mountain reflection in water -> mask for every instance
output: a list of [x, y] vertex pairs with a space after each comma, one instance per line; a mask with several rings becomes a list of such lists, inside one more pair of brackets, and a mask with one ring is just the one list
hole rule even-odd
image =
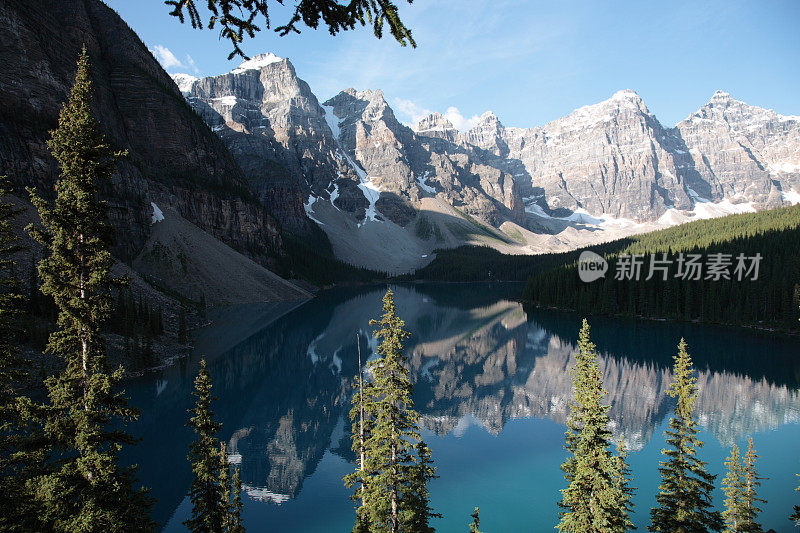
[[[186, 454], [192, 435], [184, 425], [192, 402], [191, 389], [200, 357], [206, 357], [214, 380], [215, 412], [224, 427], [218, 438], [227, 442], [230, 462], [238, 465], [249, 501], [283, 504], [299, 496], [305, 480], [313, 474], [327, 452], [351, 462], [349, 411], [353, 380], [357, 370], [356, 332], [360, 332], [362, 358], [373, 356], [376, 346], [368, 321], [378, 316], [386, 286], [326, 291], [296, 309], [286, 305], [245, 306], [215, 312], [211, 327], [195, 333], [196, 349], [192, 359], [129, 383], [129, 394], [143, 416], [131, 429], [143, 442], [127, 452], [126, 459], [140, 465], [139, 476], [158, 500], [154, 517], [163, 525], [184, 505], [191, 476]], [[412, 334], [405, 347], [415, 384], [414, 398], [423, 428], [436, 436], [458, 436], [477, 424], [494, 436], [512, 419], [547, 419], [563, 424], [571, 391], [569, 369], [573, 362], [580, 316], [526, 308], [511, 299], [522, 291], [519, 284], [416, 284], [392, 286], [399, 314]], [[591, 318], [592, 339], [598, 347], [614, 433], [635, 450], [644, 448], [672, 411], [672, 400], [666, 393], [672, 379], [671, 364], [678, 340], [685, 335], [699, 372], [696, 410], [699, 424], [726, 446], [751, 434], [800, 420], [800, 347], [797, 340], [704, 326]]]

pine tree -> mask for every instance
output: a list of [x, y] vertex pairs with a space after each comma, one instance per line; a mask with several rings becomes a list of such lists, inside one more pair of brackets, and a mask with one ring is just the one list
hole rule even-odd
[[685, 340], [681, 339], [678, 353], [674, 358], [674, 380], [669, 389], [669, 395], [677, 399], [675, 414], [670, 420], [666, 433], [668, 448], [662, 450], [668, 461], [662, 461], [659, 470], [663, 476], [657, 497], [658, 506], [652, 509], [650, 531], [661, 532], [683, 531], [690, 533], [720, 530], [722, 524], [719, 512], [712, 509], [712, 492], [716, 476], [707, 472], [705, 463], [696, 456], [703, 443], [697, 436], [698, 430], [693, 416], [694, 404], [697, 393], [691, 358], [687, 352]]
[[410, 484], [405, 503], [407, 517], [404, 521], [404, 528], [415, 533], [432, 533], [436, 530], [430, 524], [431, 518], [442, 518], [441, 514], [434, 511], [430, 504], [430, 495], [427, 482], [438, 477], [435, 473], [436, 469], [432, 466], [433, 462], [430, 450], [422, 440], [416, 444], [417, 463], [410, 467]]
[[479, 512], [479, 508], [475, 507], [473, 512], [471, 516], [473, 520], [470, 524], [470, 533], [481, 533], [479, 529], [480, 523]]
[[364, 442], [365, 456], [364, 474], [366, 478], [363, 485], [365, 508], [371, 528], [399, 533], [401, 525], [401, 511], [404, 506], [404, 497], [411, 487], [410, 468], [413, 464], [412, 450], [414, 442], [419, 440], [418, 415], [413, 408], [412, 389], [402, 350], [402, 342], [409, 334], [404, 329], [405, 323], [397, 316], [393, 293], [389, 289], [383, 299], [383, 314], [379, 320], [371, 320], [369, 324], [381, 326], [375, 334], [381, 341], [378, 347], [379, 356], [367, 365], [373, 381], [369, 396], [365, 398], [366, 411], [372, 419], [371, 429]]
[[726, 497], [724, 503], [725, 509], [721, 514], [725, 524], [724, 533], [733, 533], [745, 531], [742, 527], [746, 513], [745, 509], [744, 494], [745, 491], [744, 470], [738, 446], [734, 444], [731, 451], [731, 454], [725, 464], [728, 472], [722, 482], [723, 487], [723, 491]]
[[760, 482], [763, 478], [759, 477], [755, 464], [758, 457], [754, 445], [753, 439], [751, 437], [748, 442], [748, 449], [745, 455], [743, 465], [744, 499], [745, 513], [741, 531], [756, 533], [762, 531], [762, 526], [756, 521], [761, 510], [758, 506], [759, 503], [765, 503], [767, 502], [757, 496], [757, 490], [761, 483]]
[[194, 476], [190, 489], [190, 497], [192, 504], [192, 515], [184, 523], [190, 531], [197, 533], [215, 533], [223, 530], [228, 512], [228, 504], [224, 500], [224, 489], [220, 483], [220, 466], [219, 443], [214, 436], [222, 427], [214, 419], [212, 404], [215, 399], [211, 396], [212, 380], [206, 366], [205, 360], [201, 360], [200, 370], [194, 382], [195, 386], [193, 394], [196, 398], [195, 408], [188, 410], [192, 416], [187, 424], [196, 434], [196, 440], [190, 444], [189, 458]]
[[607, 393], [603, 387], [595, 346], [591, 341], [589, 323], [584, 319], [579, 336], [579, 348], [576, 365], [571, 370], [575, 397], [570, 402], [570, 413], [567, 420], [566, 448], [571, 454], [561, 466], [569, 485], [562, 491], [560, 521], [557, 527], [560, 531], [577, 532], [600, 532], [623, 531], [631, 525], [628, 513], [630, 499], [624, 490], [631, 490], [620, 478], [626, 476], [627, 466], [620, 472], [620, 465], [624, 464], [624, 457], [614, 457], [609, 451], [611, 436], [608, 415], [609, 406], [601, 404]]
[[144, 491], [134, 489], [134, 469], [119, 466], [118, 453], [122, 447], [135, 441], [118, 426], [137, 418], [138, 413], [130, 407], [118, 388], [123, 376], [122, 368], [108, 374], [100, 325], [110, 317], [112, 305], [111, 288], [119, 283], [109, 273], [113, 262], [110, 252], [112, 233], [107, 217], [107, 206], [97, 198], [99, 189], [109, 183], [116, 161], [122, 154], [110, 148], [91, 113], [90, 104], [92, 93], [87, 52], [84, 47], [79, 60], [76, 79], [68, 101], [61, 110], [58, 125], [47, 145], [60, 165], [61, 175], [55, 186], [56, 198], [53, 206], [30, 190], [32, 200], [39, 213], [43, 228], [28, 226], [28, 231], [48, 249], [50, 254], [39, 263], [42, 293], [53, 297], [58, 310], [57, 331], [50, 335], [47, 351], [63, 358], [66, 365], [65, 371], [46, 380], [49, 395], [44, 432], [55, 453], [49, 471], [32, 482], [42, 503], [42, 518], [56, 531], [131, 531], [152, 529], [154, 525], [149, 517], [150, 500]]

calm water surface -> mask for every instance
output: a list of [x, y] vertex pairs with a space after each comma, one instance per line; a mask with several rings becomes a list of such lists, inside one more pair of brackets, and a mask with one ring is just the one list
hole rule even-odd
[[[360, 332], [364, 357], [375, 351], [368, 320], [378, 316], [385, 287], [331, 290], [288, 312], [286, 306], [252, 305], [216, 312], [212, 326], [195, 334], [196, 348], [193, 358], [129, 384], [129, 393], [143, 416], [131, 430], [143, 440], [125, 458], [140, 465], [139, 476], [158, 500], [154, 515], [167, 531], [181, 531], [191, 508], [186, 493], [192, 478], [186, 455], [192, 435], [184, 425], [192, 403], [191, 390], [200, 357], [207, 357], [214, 383], [216, 417], [224, 426], [218, 438], [227, 442], [230, 461], [239, 465], [245, 488], [245, 522], [250, 532], [349, 532], [353, 524], [353, 505], [340, 479], [352, 469], [348, 414], [353, 378], [357, 371], [356, 332]], [[432, 449], [440, 477], [431, 483], [432, 505], [445, 516], [434, 524], [440, 532], [465, 532], [473, 507], [480, 506], [482, 531], [495, 532], [552, 531], [557, 521], [559, 490], [564, 487], [562, 474], [564, 421], [571, 388], [568, 367], [573, 364], [580, 316], [528, 309], [511, 300], [521, 291], [521, 285], [485, 284], [423, 284], [393, 286], [400, 315], [413, 335], [406, 344], [425, 441]], [[800, 341], [766, 334], [703, 326], [594, 318], [591, 323], [609, 396], [614, 432], [628, 443], [637, 492], [635, 522], [644, 531], [659, 482], [658, 463], [664, 443], [663, 432], [674, 404], [666, 394], [671, 378], [671, 357], [681, 336], [685, 336], [699, 371], [697, 412], [706, 445], [700, 453], [720, 482], [730, 446], [753, 436], [760, 456], [758, 467], [765, 479], [760, 495], [768, 500], [762, 518], [766, 530], [792, 531], [787, 515], [800, 498], [795, 491], [800, 464]], [[717, 490], [714, 502], [721, 506], [724, 495]]]

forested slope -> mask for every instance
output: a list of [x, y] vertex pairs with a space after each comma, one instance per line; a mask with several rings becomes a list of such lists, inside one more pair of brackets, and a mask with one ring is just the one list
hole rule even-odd
[[[539, 305], [570, 309], [586, 314], [624, 315], [773, 328], [797, 332], [800, 297], [800, 206], [699, 221], [610, 243], [594, 249], [610, 263], [606, 276], [590, 283], [582, 282], [578, 273], [577, 256], [565, 257], [562, 265], [538, 273], [528, 279], [523, 298]], [[687, 271], [690, 254], [699, 254], [700, 273]], [[641, 255], [638, 277], [627, 268], [634, 254]], [[761, 257], [756, 275], [753, 259], [758, 253]], [[655, 269], [650, 277], [651, 264], [665, 266], [666, 271]], [[714, 269], [711, 262], [728, 268]], [[620, 271], [622, 262], [626, 266], [624, 276]], [[743, 264], [738, 270], [740, 254]]]

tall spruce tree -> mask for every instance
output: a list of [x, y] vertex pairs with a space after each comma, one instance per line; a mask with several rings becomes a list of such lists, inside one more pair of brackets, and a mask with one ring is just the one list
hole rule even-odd
[[608, 413], [610, 407], [601, 403], [607, 394], [603, 387], [595, 346], [591, 341], [589, 324], [584, 318], [579, 335], [578, 351], [575, 365], [571, 371], [574, 393], [567, 422], [566, 449], [571, 454], [561, 466], [569, 486], [561, 490], [562, 494], [559, 530], [577, 533], [623, 531], [633, 526], [629, 517], [630, 501], [627, 482], [619, 480], [626, 475], [625, 457], [613, 456], [609, 450], [611, 442]]
[[731, 453], [725, 463], [728, 472], [722, 482], [723, 490], [726, 497], [724, 501], [725, 509], [721, 514], [725, 524], [724, 533], [733, 533], [745, 531], [742, 527], [746, 515], [744, 497], [745, 488], [744, 473], [744, 468], [738, 446], [735, 443], [732, 448]]
[[43, 505], [41, 516], [51, 529], [58, 531], [132, 531], [153, 529], [149, 515], [150, 500], [145, 491], [134, 489], [134, 469], [120, 466], [118, 458], [119, 449], [135, 441], [119, 427], [139, 416], [119, 390], [123, 369], [108, 373], [100, 327], [110, 317], [112, 304], [111, 288], [119, 283], [109, 273], [113, 262], [110, 252], [112, 231], [107, 219], [107, 205], [98, 199], [99, 189], [109, 183], [116, 161], [122, 154], [109, 146], [91, 112], [92, 93], [88, 55], [84, 47], [79, 59], [76, 79], [68, 100], [61, 110], [58, 125], [47, 144], [60, 166], [61, 176], [55, 186], [56, 197], [53, 206], [30, 190], [32, 201], [40, 215], [42, 227], [29, 226], [28, 231], [49, 250], [49, 255], [40, 261], [38, 268], [42, 282], [41, 293], [52, 296], [58, 309], [57, 330], [50, 335], [46, 350], [62, 358], [66, 367], [59, 375], [46, 379], [49, 395], [44, 432], [54, 451], [50, 471], [32, 482]]
[[195, 431], [196, 438], [190, 445], [189, 459], [194, 477], [190, 489], [190, 497], [192, 504], [192, 515], [184, 523], [190, 531], [197, 533], [214, 533], [222, 531], [228, 520], [229, 507], [224, 495], [228, 488], [221, 483], [227, 476], [221, 475], [220, 444], [215, 436], [222, 426], [214, 420], [212, 404], [215, 399], [211, 393], [212, 381], [203, 358], [197, 377], [194, 382], [195, 387], [193, 393], [196, 399], [195, 407], [189, 410], [191, 416], [187, 425]]
[[227, 458], [227, 448], [225, 442], [219, 442], [219, 473], [218, 482], [220, 487], [221, 497], [221, 506], [223, 510], [223, 526], [221, 531], [229, 531], [232, 526], [234, 517], [232, 511], [231, 499], [233, 490], [230, 474], [230, 467]]
[[436, 513], [430, 505], [430, 493], [428, 487], [428, 482], [437, 477], [430, 450], [424, 442], [420, 440], [416, 445], [416, 463], [410, 467], [410, 474], [409, 478], [410, 484], [405, 500], [405, 511], [404, 529], [417, 533], [432, 533], [436, 530], [430, 525], [431, 519], [443, 517], [440, 513]]
[[222, 495], [221, 503], [224, 513], [222, 532], [227, 533], [240, 533], [244, 532], [242, 520], [242, 516], [243, 507], [241, 497], [241, 481], [238, 468], [234, 468], [234, 472], [232, 478], [230, 472], [231, 468], [228, 457], [225, 443], [220, 443], [220, 468], [219, 483]]
[[757, 503], [765, 501], [757, 496], [757, 489], [762, 478], [758, 476], [755, 463], [758, 456], [751, 437], [748, 443], [748, 451], [742, 459], [738, 446], [734, 444], [730, 456], [725, 464], [728, 471], [722, 483], [724, 492], [726, 496], [725, 509], [722, 514], [725, 524], [724, 533], [758, 533], [762, 531], [761, 525], [757, 521], [760, 510]]
[[745, 512], [741, 531], [752, 532], [762, 532], [762, 527], [757, 520], [761, 510], [758, 506], [761, 503], [766, 503], [766, 501], [758, 497], [757, 492], [760, 482], [763, 478], [759, 476], [755, 464], [758, 457], [752, 437], [748, 441], [748, 448], [744, 458], [743, 465], [744, 498]]
[[415, 441], [419, 441], [418, 414], [413, 408], [412, 387], [402, 351], [403, 341], [409, 334], [404, 329], [405, 323], [397, 316], [393, 293], [389, 289], [383, 299], [383, 313], [380, 320], [371, 320], [370, 325], [380, 326], [374, 335], [381, 341], [378, 347], [378, 357], [368, 364], [368, 371], [372, 378], [372, 383], [364, 397], [365, 417], [371, 418], [369, 433], [365, 432], [363, 480], [360, 487], [364, 498], [363, 509], [356, 524], [356, 529], [362, 528], [366, 522], [371, 531], [384, 531], [399, 533], [407, 496], [414, 490], [411, 479], [411, 469], [415, 463], [412, 454]]
[[693, 375], [693, 365], [685, 340], [681, 339], [678, 348], [678, 353], [674, 358], [674, 379], [667, 394], [677, 399], [674, 416], [670, 419], [669, 426], [665, 433], [668, 447], [661, 451], [668, 459], [661, 462], [660, 471], [662, 479], [657, 497], [657, 507], [652, 509], [650, 531], [659, 532], [684, 531], [688, 533], [699, 533], [707, 531], [719, 531], [722, 524], [720, 513], [712, 509], [712, 492], [716, 476], [707, 472], [705, 463], [696, 456], [703, 443], [697, 436], [698, 431], [693, 413], [697, 392], [696, 381]]

